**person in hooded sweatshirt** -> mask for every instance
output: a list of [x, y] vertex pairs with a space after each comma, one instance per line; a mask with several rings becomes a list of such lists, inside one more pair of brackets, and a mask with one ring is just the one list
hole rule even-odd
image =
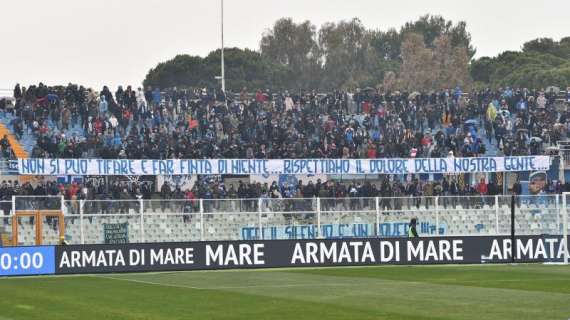
[[417, 232], [417, 220], [416, 218], [412, 218], [409, 225], [408, 233], [408, 237], [411, 238], [419, 238], [419, 236]]

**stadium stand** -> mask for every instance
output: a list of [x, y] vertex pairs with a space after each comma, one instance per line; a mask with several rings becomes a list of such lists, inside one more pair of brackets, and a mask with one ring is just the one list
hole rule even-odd
[[[114, 94], [105, 86], [100, 93], [75, 85], [48, 87], [40, 83], [27, 88], [16, 86], [12, 96], [0, 100], [0, 130], [7, 135], [0, 143], [4, 159], [31, 156], [35, 157], [172, 158], [254, 158], [341, 157], [346, 158], [421, 157], [546, 154], [557, 152], [556, 144], [566, 139], [570, 121], [565, 110], [565, 92], [558, 92], [508, 88], [465, 93], [459, 88], [437, 92], [383, 92], [369, 88], [351, 93], [336, 91], [329, 94], [304, 93], [290, 94], [286, 91], [278, 93], [257, 91], [253, 96], [245, 92], [225, 95], [203, 89], [191, 90], [165, 89], [118, 89]], [[413, 195], [442, 196], [483, 194], [494, 195], [504, 190], [497, 182], [466, 184], [459, 179], [441, 179], [435, 182], [417, 181], [378, 182], [371, 185], [354, 186], [355, 191], [350, 194], [351, 185], [325, 186], [324, 190], [310, 186], [270, 186], [243, 183], [234, 189], [228, 186], [201, 184], [190, 190], [180, 190], [166, 184], [165, 190], [153, 190], [143, 183], [91, 184], [59, 186], [40, 182], [39, 189], [26, 184], [2, 184], [2, 199], [9, 200], [12, 195], [25, 194], [65, 195], [67, 199], [135, 199], [138, 194], [145, 198], [248, 198], [276, 192], [282, 197], [361, 197]], [[565, 187], [549, 182], [546, 192], [559, 193]]]
[[[25, 88], [16, 86], [12, 98], [0, 101], [0, 134], [7, 137], [0, 142], [3, 159], [29, 157], [100, 158], [346, 158], [428, 157], [498, 155], [531, 155], [556, 153], [558, 142], [566, 140], [570, 125], [564, 93], [509, 88], [465, 93], [458, 88], [436, 92], [384, 92], [371, 89], [323, 94], [258, 91], [254, 93], [225, 94], [204, 89], [118, 89], [114, 94], [105, 86], [101, 92], [75, 85], [49, 87], [41, 84]], [[276, 183], [200, 181], [187, 188], [165, 182], [159, 187], [140, 181], [71, 182], [39, 181], [3, 181], [0, 187], [3, 215], [11, 215], [11, 196], [61, 196], [65, 198], [66, 234], [74, 243], [102, 243], [104, 224], [129, 223], [129, 240], [134, 241], [222, 240], [256, 238], [260, 225], [266, 238], [306, 237], [319, 218], [321, 225], [360, 227], [364, 235], [379, 233], [397, 235], [399, 226], [421, 211], [420, 233], [454, 235], [507, 234], [508, 206], [502, 195], [506, 189], [497, 178], [470, 183], [458, 177], [445, 176], [437, 179], [382, 179], [372, 182], [315, 181], [307, 183]], [[553, 194], [521, 203], [520, 207], [525, 216], [518, 228], [533, 234], [547, 233], [558, 225], [553, 212], [560, 203], [556, 195], [568, 189], [568, 185], [548, 180], [543, 192]], [[20, 217], [19, 240], [27, 244], [34, 236], [34, 222]], [[59, 232], [53, 218], [45, 220], [50, 227], [42, 229], [44, 242], [57, 242]], [[290, 230], [297, 225], [302, 234]], [[521, 190], [513, 187], [512, 191], [519, 195]]]
[[373, 89], [319, 94], [312, 92], [291, 94], [286, 91], [275, 93], [258, 91], [254, 96], [245, 93], [226, 95], [204, 89], [190, 90], [167, 89], [162, 91], [149, 88], [145, 90], [119, 87], [114, 94], [105, 86], [100, 93], [75, 85], [49, 87], [41, 85], [14, 89], [14, 104], [3, 102], [0, 106], [3, 116], [0, 120], [12, 130], [32, 157], [73, 158], [99, 157], [106, 158], [323, 158], [444, 157], [451, 151], [456, 156], [543, 154], [559, 140], [566, 139], [567, 116], [560, 106], [565, 100], [553, 92], [509, 88], [465, 93], [458, 88], [436, 92], [384, 92]]

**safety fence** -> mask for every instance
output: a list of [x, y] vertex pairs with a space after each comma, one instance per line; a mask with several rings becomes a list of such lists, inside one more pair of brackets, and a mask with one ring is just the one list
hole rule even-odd
[[64, 200], [59, 197], [15, 197], [10, 201], [0, 201], [0, 208], [4, 215], [0, 222], [0, 231], [4, 245], [58, 244], [63, 236], [68, 244], [98, 244], [240, 240], [321, 239], [384, 237], [407, 237], [410, 221], [416, 218], [418, 236], [487, 236], [510, 235], [512, 227], [517, 235], [562, 235], [568, 214], [566, 196], [560, 195], [539, 195], [535, 196], [519, 196], [514, 199], [515, 219], [513, 224], [511, 219], [513, 200], [510, 196], [416, 197], [382, 198], [292, 198], [159, 200]]

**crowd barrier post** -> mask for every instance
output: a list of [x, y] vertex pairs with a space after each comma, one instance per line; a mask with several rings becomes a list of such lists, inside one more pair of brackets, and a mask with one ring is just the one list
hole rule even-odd
[[514, 193], [511, 197], [511, 263], [515, 263], [515, 253], [517, 252], [516, 248], [515, 229], [515, 212], [516, 202]]
[[144, 213], [143, 202], [142, 198], [140, 199], [139, 200], [139, 207], [140, 225], [140, 242], [143, 243], [145, 242], [144, 222]]
[[499, 195], [495, 195], [495, 234], [498, 235], [500, 234], [499, 223], [499, 213], [500, 209], [499, 202]]
[[[62, 235], [65, 239], [65, 216], [66, 212], [65, 203], [65, 198], [62, 194], [60, 197], [60, 209], [61, 215], [59, 215], [58, 220], [58, 225], [60, 229], [60, 230], [57, 231], [60, 232], [60, 236]], [[36, 224], [36, 229], [37, 227], [39, 222], [40, 225], [43, 224], [43, 216], [38, 212], [38, 216], [39, 220]]]
[[569, 193], [564, 193], [562, 199], [562, 203], [563, 207], [562, 209], [563, 215], [562, 219], [563, 223], [563, 240], [565, 249], [564, 252], [564, 264], [568, 265], [569, 259], [569, 251], [570, 251], [568, 247], [568, 213], [566, 205], [566, 198]]
[[258, 202], [258, 240], [263, 240], [264, 236], [263, 234], [262, 223], [262, 205], [263, 201], [261, 197], [260, 199], [259, 197]]
[[85, 200], [80, 200], [79, 202], [79, 206], [80, 224], [80, 242], [83, 246], [85, 244], [84, 233], [84, 208]]
[[14, 194], [12, 197], [11, 203], [12, 201], [12, 215], [15, 216], [16, 214], [16, 205], [15, 201], [16, 197]]
[[375, 197], [376, 218], [375, 230], [376, 232], [376, 237], [380, 237], [380, 232], [379, 228], [380, 222], [380, 204], [379, 197]]
[[557, 213], [556, 216], [556, 226], [557, 232], [560, 232], [561, 230], [561, 221], [560, 217], [563, 213], [563, 212], [560, 206], [560, 195], [558, 194], [556, 194], [556, 201], [555, 205], [556, 205], [555, 209]]
[[199, 203], [200, 205], [200, 241], [204, 241], [204, 223], [203, 218], [204, 212], [203, 199], [200, 199]]
[[316, 239], [321, 238], [321, 234], [320, 230], [321, 224], [321, 203], [320, 198], [316, 198], [316, 202], [317, 218], [317, 222]]
[[440, 228], [439, 221], [439, 196], [436, 196], [435, 199], [435, 210], [436, 226], [435, 235], [438, 236], [439, 236], [439, 226]]

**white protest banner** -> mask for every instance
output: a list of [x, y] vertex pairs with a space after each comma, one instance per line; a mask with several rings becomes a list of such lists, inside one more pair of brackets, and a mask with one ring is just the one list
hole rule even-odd
[[18, 172], [22, 175], [216, 175], [220, 174], [241, 175], [258, 175], [281, 174], [301, 175], [314, 174], [410, 174], [453, 173], [498, 172], [536, 171], [548, 170], [550, 166], [550, 160], [548, 156], [517, 156], [511, 157], [440, 158], [422, 159], [269, 159], [179, 159], [157, 160], [101, 159], [18, 159]]

